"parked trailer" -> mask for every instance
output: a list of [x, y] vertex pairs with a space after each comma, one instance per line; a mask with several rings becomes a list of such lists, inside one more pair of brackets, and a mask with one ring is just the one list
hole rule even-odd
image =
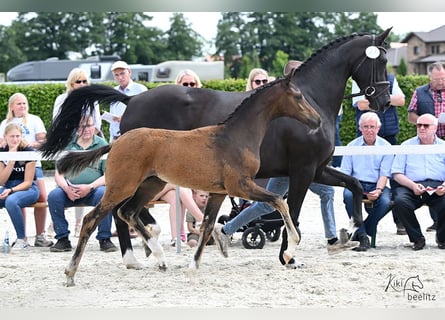
[[[46, 60], [25, 62], [14, 67], [7, 72], [7, 81], [14, 83], [24, 83], [65, 81], [70, 71], [76, 67], [83, 69], [93, 82], [114, 81], [111, 69], [112, 62], [119, 60], [119, 56], [102, 56], [81, 60], [60, 60], [56, 58], [51, 58]], [[173, 82], [180, 71], [184, 69], [190, 69], [196, 72], [199, 76], [201, 80], [219, 80], [224, 79], [224, 65], [222, 61], [209, 62], [197, 61], [181, 61], [166, 61], [156, 65], [129, 64], [129, 66], [132, 71], [132, 79], [135, 81], [160, 82]]]

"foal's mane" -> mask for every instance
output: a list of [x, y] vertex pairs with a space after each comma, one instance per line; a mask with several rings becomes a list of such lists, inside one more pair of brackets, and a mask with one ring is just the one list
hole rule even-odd
[[235, 113], [247, 103], [250, 101], [248, 100], [255, 98], [256, 95], [261, 93], [264, 90], [268, 88], [273, 86], [279, 82], [280, 82], [286, 79], [284, 77], [280, 77], [254, 90], [252, 90], [251, 94], [242, 100], [241, 102], [229, 116], [223, 121], [218, 123], [217, 125], [222, 125], [224, 124], [232, 118]]

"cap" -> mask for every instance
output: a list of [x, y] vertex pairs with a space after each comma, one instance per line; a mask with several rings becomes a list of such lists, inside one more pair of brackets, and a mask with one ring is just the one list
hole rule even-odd
[[129, 67], [127, 63], [123, 61], [118, 61], [114, 62], [111, 68], [111, 71], [115, 71], [113, 70], [121, 68], [124, 69], [129, 69]]

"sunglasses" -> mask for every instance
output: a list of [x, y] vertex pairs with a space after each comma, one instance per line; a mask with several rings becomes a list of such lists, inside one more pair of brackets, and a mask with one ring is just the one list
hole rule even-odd
[[194, 82], [185, 82], [183, 83], [182, 84], [182, 85], [188, 87], [186, 86], [195, 87], [196, 83]]
[[265, 84], [268, 83], [268, 79], [265, 79], [261, 80], [257, 79], [252, 81], [253, 82], [257, 85]]
[[84, 83], [82, 84], [87, 84], [88, 81], [86, 80], [77, 80], [75, 81], [74, 82], [74, 83], [79, 84]]
[[431, 125], [432, 127], [432, 124], [418, 123], [416, 124], [417, 128], [420, 128], [425, 127], [423, 128], [428, 129]]
[[437, 91], [436, 94], [437, 101], [438, 103], [442, 103], [442, 98], [441, 91]]

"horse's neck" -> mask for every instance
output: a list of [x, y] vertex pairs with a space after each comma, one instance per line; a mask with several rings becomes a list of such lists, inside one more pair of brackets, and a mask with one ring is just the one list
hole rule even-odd
[[270, 109], [271, 104], [266, 101], [270, 100], [262, 94], [263, 98], [259, 96], [252, 98], [247, 102], [242, 104], [227, 120], [224, 125], [226, 132], [226, 134], [234, 139], [242, 141], [248, 145], [254, 146], [258, 145], [258, 149], [264, 137], [269, 123], [273, 120], [274, 116]]

